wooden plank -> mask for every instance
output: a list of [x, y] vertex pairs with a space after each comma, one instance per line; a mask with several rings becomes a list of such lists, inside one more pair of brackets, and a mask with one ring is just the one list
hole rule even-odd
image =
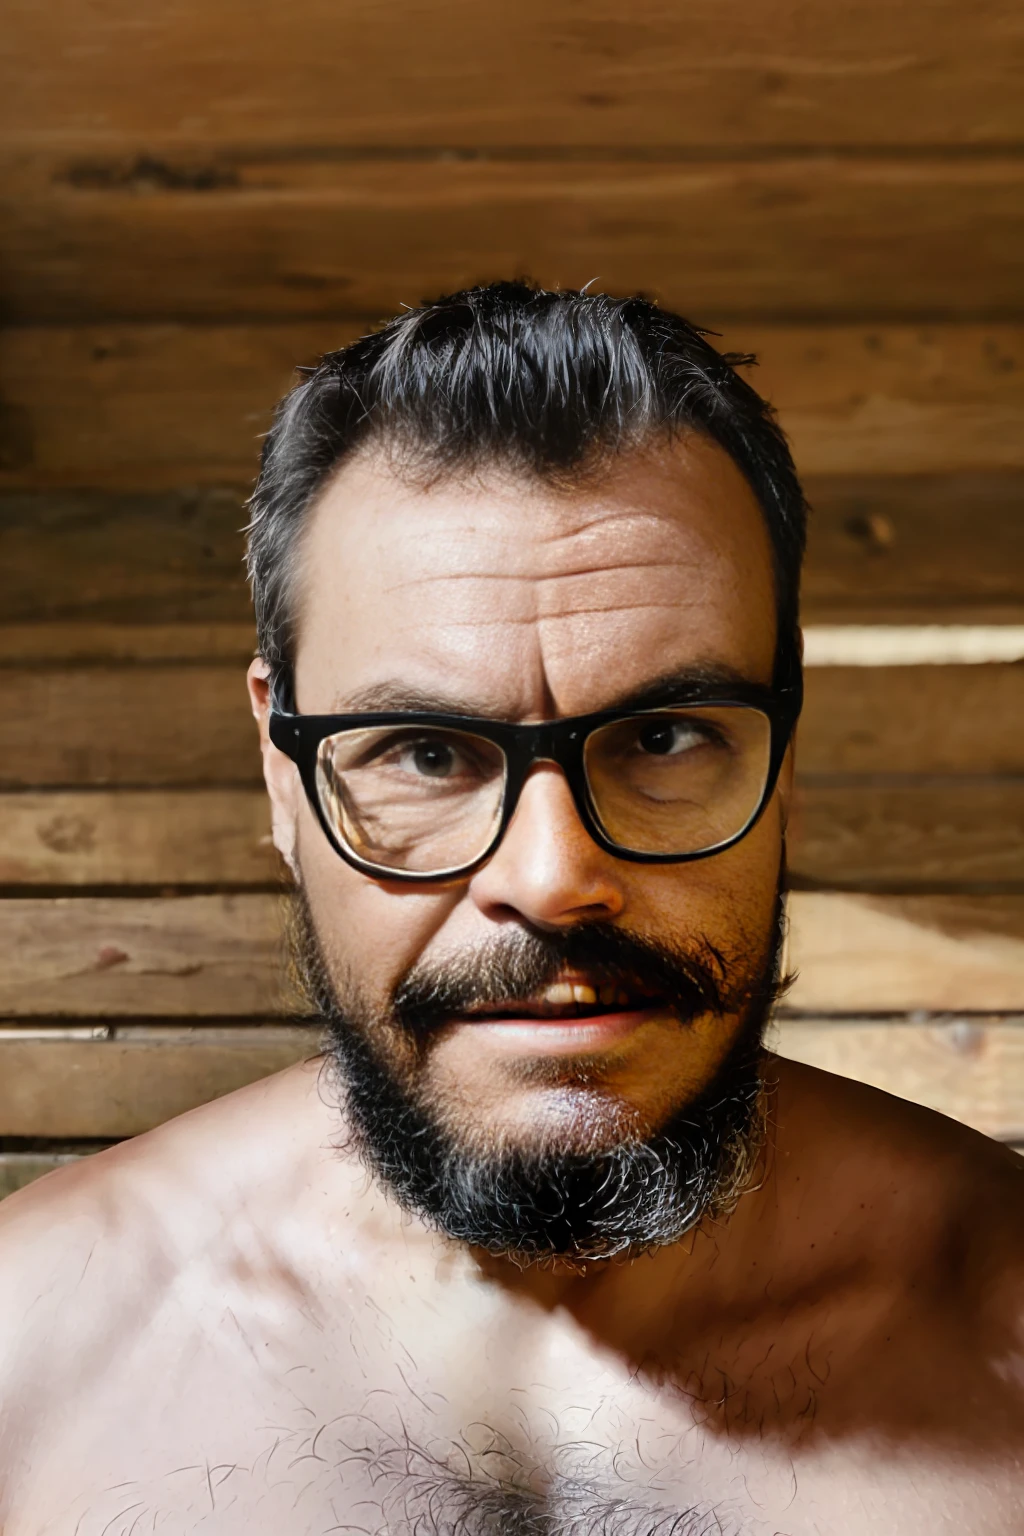
[[10, 795], [0, 800], [0, 886], [268, 886], [280, 880], [284, 866], [274, 851], [270, 837], [268, 800], [263, 790], [84, 792]]
[[[273, 404], [292, 379], [292, 368], [352, 339], [360, 330], [347, 321], [312, 323], [196, 326], [113, 323], [72, 327], [20, 327], [0, 333], [0, 374], [5, 404], [0, 426], [0, 489], [72, 487], [133, 490], [250, 483], [257, 468], [259, 435], [269, 424]], [[804, 475], [909, 475], [1024, 469], [1024, 325], [775, 326], [746, 324], [728, 329], [720, 345], [756, 351], [763, 361], [754, 381], [777, 405]]]
[[0, 981], [0, 1015], [121, 1017], [130, 1016], [180, 1017], [189, 1015], [219, 1017], [274, 1016], [290, 1010], [282, 982], [282, 899], [274, 896], [210, 895], [174, 898], [15, 900], [0, 901], [0, 950], [6, 959]]
[[246, 693], [244, 665], [183, 667], [160, 665], [104, 669], [12, 670], [3, 680], [7, 687], [5, 732], [0, 751], [0, 783], [11, 786], [110, 784], [189, 785], [212, 783], [256, 784], [262, 781], [257, 732]]
[[618, 158], [546, 162], [486, 158], [240, 159], [226, 167], [222, 184], [189, 192], [170, 166], [167, 186], [120, 184], [118, 165], [69, 169], [51, 156], [10, 160], [0, 175], [0, 245], [7, 312], [17, 323], [66, 323], [84, 319], [221, 321], [252, 316], [376, 316], [486, 278], [528, 271], [551, 286], [579, 287], [596, 277], [612, 292], [644, 291], [704, 323], [739, 317], [821, 320], [998, 319], [1021, 314], [1020, 268], [1024, 237], [1024, 160], [1017, 155], [902, 159], [883, 155], [711, 159], [669, 164]]
[[1024, 623], [996, 623], [974, 624], [949, 623], [916, 625], [870, 624], [803, 625], [804, 668], [839, 667], [973, 666], [1024, 662]]
[[[218, 488], [147, 495], [65, 491], [0, 495], [0, 658], [20, 659], [200, 659], [251, 654], [253, 642], [250, 603], [241, 568], [245, 514], [243, 493]], [[813, 509], [803, 587], [804, 623], [1024, 622], [1024, 474], [980, 472], [960, 475], [815, 477], [806, 486]]]
[[84, 1041], [51, 1034], [0, 1033], [0, 1136], [115, 1139], [131, 1136], [317, 1053], [319, 1046], [317, 1030], [265, 1027], [261, 1028], [166, 1030], [120, 1028], [110, 1039]]
[[787, 999], [787, 1009], [805, 1013], [836, 1012], [846, 1013], [927, 1010], [1013, 1011], [1024, 1007], [1024, 897], [886, 896], [795, 892], [788, 898], [791, 927], [787, 964], [797, 977]]
[[119, 623], [84, 623], [60, 620], [0, 625], [0, 665], [13, 663], [35, 667], [47, 663], [67, 664], [152, 661], [198, 662], [231, 661], [244, 670], [255, 653], [256, 637], [252, 623], [123, 624]]
[[1020, 773], [1024, 767], [1024, 743], [1018, 724], [1024, 716], [1024, 666], [1011, 664], [987, 666], [826, 667], [808, 669], [805, 674], [805, 707], [797, 734], [797, 759], [804, 773]]
[[0, 498], [0, 567], [2, 571], [3, 625], [73, 623], [170, 626], [251, 625], [251, 606], [243, 569], [244, 539], [241, 531], [248, 517], [240, 491], [211, 488], [143, 496], [64, 492], [46, 495], [14, 494]]
[[[12, 1017], [218, 1017], [273, 1016], [296, 1011], [295, 999], [283, 995], [281, 931], [283, 899], [254, 894], [163, 898], [10, 899], [0, 903], [0, 948], [7, 959], [0, 980], [0, 1014]], [[786, 1005], [796, 1013], [928, 1010], [1010, 1011], [1024, 1009], [1024, 896], [880, 896], [796, 892], [789, 897], [791, 918], [789, 965], [799, 973]]]
[[[102, 668], [12, 668], [1, 675], [5, 704], [4, 734], [0, 742], [0, 788], [103, 785], [182, 786], [261, 783], [257, 736], [239, 664], [183, 667], [159, 664]], [[798, 736], [798, 760], [804, 773], [925, 773], [1012, 774], [1024, 772], [1024, 739], [1018, 725], [1024, 714], [1024, 665], [813, 668], [806, 673], [807, 703]]]
[[789, 873], [792, 884], [838, 889], [917, 891], [970, 886], [1024, 891], [1024, 779], [917, 780], [909, 783], [832, 781], [826, 778], [799, 781], [795, 809], [789, 832]]
[[[21, 792], [0, 798], [0, 887], [265, 887], [281, 878], [284, 868], [270, 844], [268, 801], [262, 788], [195, 790]], [[794, 886], [838, 889], [917, 891], [961, 887], [1024, 891], [1024, 778], [881, 782], [802, 780], [789, 833], [789, 874]]]
[[182, 486], [249, 485], [258, 467], [260, 436], [269, 426], [275, 401], [292, 383], [294, 366], [353, 339], [360, 328], [320, 322], [317, 326], [182, 327], [161, 325], [15, 329], [0, 332], [0, 386], [5, 404], [0, 419], [0, 487], [75, 487], [173, 489]]
[[[894, 6], [883, 0], [840, 0], [822, 9], [785, 0], [725, 7], [713, 0], [691, 0], [684, 12], [668, 0], [649, 0], [627, 14], [610, 0], [490, 7], [457, 0], [438, 8], [401, 0], [385, 8], [361, 0], [307, 0], [285, 11], [265, 0], [135, 7], [122, 0], [85, 8], [71, 0], [52, 0], [45, 8], [15, 0], [5, 17], [5, 132], [14, 145], [66, 143], [74, 148], [151, 152], [181, 145], [416, 146], [781, 143], [978, 144], [1021, 140], [1018, 15], [1010, 0], [984, 0], [968, 9], [955, 0], [933, 0], [925, 7]], [[195, 170], [200, 182], [217, 168], [200, 159]]]
[[866, 1083], [959, 1120], [994, 1138], [1011, 1141], [1024, 1139], [1024, 1018], [991, 1022], [981, 1018], [964, 1018], [926, 1023], [871, 1019], [833, 1021], [784, 1019], [777, 1029], [777, 1051], [783, 1056]]
[[804, 623], [903, 622], [972, 622], [991, 612], [999, 622], [1019, 622], [1024, 610], [1024, 477], [1008, 474], [965, 474], [886, 477], [865, 475], [808, 479], [806, 489], [812, 508], [802, 590]]
[[[119, 1025], [109, 1038], [68, 1039], [58, 1031], [0, 1030], [0, 1135], [33, 1139], [118, 1138], [137, 1133], [314, 1054], [319, 1048], [318, 1031], [277, 1026], [150, 1029]], [[916, 1024], [903, 1019], [783, 1020], [773, 1032], [773, 1042], [781, 1055], [864, 1082], [967, 1123], [986, 1134], [1005, 1140], [1024, 1138], [1024, 1019], [965, 1018]]]

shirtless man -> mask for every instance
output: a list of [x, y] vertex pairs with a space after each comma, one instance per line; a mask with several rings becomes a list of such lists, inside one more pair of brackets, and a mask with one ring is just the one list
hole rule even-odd
[[1019, 1536], [1024, 1527], [1024, 1169], [1010, 1153], [958, 1125], [878, 1092], [771, 1056], [760, 1044], [779, 983], [779, 888], [800, 683], [796, 596], [805, 511], [786, 448], [761, 400], [693, 330], [648, 304], [504, 285], [428, 305], [325, 362], [284, 401], [266, 449], [249, 538], [261, 657], [249, 671], [278, 846], [296, 877], [295, 957], [328, 1028], [325, 1054], [42, 1181], [0, 1209], [3, 1536], [315, 1536], [353, 1532], [413, 1536], [855, 1536]]

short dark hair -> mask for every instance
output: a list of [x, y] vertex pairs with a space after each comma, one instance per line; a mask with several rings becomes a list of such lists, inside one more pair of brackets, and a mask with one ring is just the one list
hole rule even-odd
[[405, 464], [442, 474], [492, 465], [568, 483], [603, 457], [685, 429], [698, 430], [721, 445], [744, 473], [762, 508], [773, 550], [778, 625], [777, 670], [798, 671], [799, 578], [806, 532], [806, 505], [786, 441], [770, 406], [735, 370], [756, 361], [749, 355], [717, 352], [698, 328], [641, 297], [617, 298], [588, 291], [549, 291], [526, 282], [501, 282], [462, 291], [405, 311], [368, 336], [325, 356], [280, 403], [264, 444], [260, 474], [250, 502], [247, 560], [255, 607], [259, 650], [276, 682], [293, 662], [294, 630], [289, 587], [305, 513], [335, 469], [368, 441], [396, 450]]

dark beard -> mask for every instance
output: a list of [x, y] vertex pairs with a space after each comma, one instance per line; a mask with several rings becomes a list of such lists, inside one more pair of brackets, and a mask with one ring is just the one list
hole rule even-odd
[[[330, 1053], [343, 1096], [351, 1142], [370, 1170], [404, 1208], [458, 1241], [525, 1264], [553, 1258], [573, 1262], [635, 1254], [677, 1241], [707, 1215], [727, 1213], [751, 1180], [761, 1146], [763, 1033], [779, 991], [783, 933], [782, 902], [778, 900], [772, 939], [754, 984], [728, 989], [720, 956], [706, 945], [701, 952], [679, 950], [606, 924], [582, 925], [557, 936], [518, 930], [472, 955], [412, 969], [396, 990], [390, 1011], [382, 1015], [352, 986], [342, 1001], [336, 996], [301, 888], [295, 898], [291, 953], [301, 985], [327, 1025]], [[627, 1131], [614, 1145], [585, 1152], [548, 1147], [469, 1150], [374, 1048], [373, 1041], [396, 1026], [421, 1052], [435, 1029], [472, 1005], [524, 1000], [572, 966], [597, 981], [627, 981], [669, 1001], [682, 1029], [701, 1015], [740, 1014], [742, 1024], [726, 1058], [699, 1098], [680, 1108], [651, 1136]]]

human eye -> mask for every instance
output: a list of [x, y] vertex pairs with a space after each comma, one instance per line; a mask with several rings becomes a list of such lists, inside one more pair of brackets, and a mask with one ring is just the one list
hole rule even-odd
[[710, 723], [693, 717], [674, 717], [664, 716], [638, 724], [635, 740], [635, 749], [641, 756], [676, 757], [714, 743], [718, 733]]
[[386, 779], [394, 783], [425, 787], [429, 784], [461, 792], [489, 782], [502, 771], [502, 757], [488, 741], [457, 732], [407, 728], [379, 733], [368, 747], [359, 766], [379, 779]]
[[436, 780], [444, 780], [453, 778], [470, 768], [465, 752], [460, 750], [451, 742], [439, 737], [425, 737], [415, 740], [407, 741], [394, 748], [391, 757], [395, 766], [413, 776]]

